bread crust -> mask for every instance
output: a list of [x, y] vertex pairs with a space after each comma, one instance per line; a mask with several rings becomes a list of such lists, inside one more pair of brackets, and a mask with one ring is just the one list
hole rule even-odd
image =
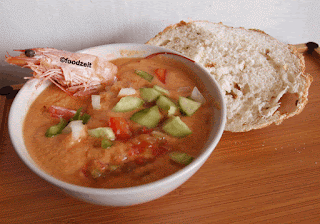
[[[308, 101], [308, 91], [313, 79], [311, 75], [306, 73], [305, 70], [306, 69], [303, 55], [297, 51], [297, 49], [292, 45], [286, 45], [292, 54], [296, 56], [299, 60], [300, 68], [300, 76], [304, 78], [305, 82], [304, 86], [299, 94], [298, 101], [297, 101], [295, 110], [285, 113], [281, 114], [277, 113], [276, 115], [272, 115], [272, 117], [264, 122], [258, 125], [248, 126], [244, 125], [240, 128], [233, 130], [226, 130], [233, 132], [244, 132], [249, 131], [255, 129], [260, 129], [268, 126], [274, 123], [274, 124], [278, 125], [284, 121], [284, 120], [296, 115], [302, 112], [306, 105]], [[164, 30], [160, 32], [148, 41], [145, 43], [152, 45], [154, 41], [164, 35], [168, 32], [183, 26], [187, 26], [197, 22], [206, 23], [213, 23], [206, 20], [198, 20], [194, 21], [188, 21], [190, 22], [181, 21], [178, 23], [167, 26]], [[275, 39], [263, 31], [258, 29], [246, 29], [242, 27], [237, 28], [250, 32], [257, 32], [270, 38]], [[223, 25], [225, 24], [219, 23], [215, 23], [223, 26], [228, 29], [234, 29], [234, 27]]]

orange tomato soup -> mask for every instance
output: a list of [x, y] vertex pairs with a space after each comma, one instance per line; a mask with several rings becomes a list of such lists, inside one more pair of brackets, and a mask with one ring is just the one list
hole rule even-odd
[[[91, 100], [91, 96], [81, 97], [71, 97], [54, 85], [50, 85], [32, 104], [25, 119], [24, 128], [24, 137], [27, 148], [35, 162], [47, 173], [63, 181], [78, 185], [99, 188], [119, 188], [136, 186], [152, 182], [161, 179], [174, 173], [185, 166], [171, 160], [169, 156], [172, 151], [183, 152], [193, 157], [197, 156], [205, 144], [211, 131], [213, 119], [213, 100], [199, 81], [195, 79], [195, 75], [181, 63], [162, 55], [158, 55], [148, 59], [140, 58], [127, 58], [117, 59], [112, 61], [118, 68], [117, 81], [111, 86], [107, 87], [95, 94], [100, 96], [101, 109], [93, 109]], [[132, 97], [141, 98], [140, 88], [154, 88], [155, 85], [169, 91], [169, 95], [165, 93], [160, 93], [171, 100], [179, 109], [172, 114], [168, 115], [168, 111], [159, 108], [161, 117], [156, 127], [148, 128], [130, 119], [138, 111], [156, 106], [156, 101], [149, 102], [143, 101], [142, 105], [130, 111], [124, 112], [115, 112], [113, 108], [123, 96], [118, 96], [120, 89], [130, 88], [136, 90]], [[84, 126], [84, 132], [80, 139], [74, 140], [71, 133], [62, 133], [49, 138], [45, 136], [48, 128], [59, 123], [61, 119], [57, 116], [58, 111], [51, 108], [64, 108], [72, 113], [66, 119], [66, 123], [76, 110], [82, 108], [81, 112], [90, 115], [90, 119]], [[198, 88], [206, 100], [194, 114], [188, 116], [180, 111], [178, 103], [179, 97], [189, 97], [194, 87]], [[175, 137], [163, 131], [163, 126], [171, 116], [177, 116], [188, 126], [192, 133], [182, 137]], [[102, 147], [102, 142], [105, 137], [96, 137], [89, 135], [87, 131], [101, 127], [111, 127], [116, 138], [109, 141], [113, 144], [108, 147]], [[136, 70], [145, 71], [153, 77], [151, 82], [136, 74]], [[160, 76], [155, 71], [160, 68], [163, 70]]]

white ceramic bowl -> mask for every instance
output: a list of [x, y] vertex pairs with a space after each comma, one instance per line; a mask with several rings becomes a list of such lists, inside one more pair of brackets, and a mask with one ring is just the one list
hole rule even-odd
[[[145, 185], [134, 187], [118, 189], [100, 189], [78, 186], [61, 181], [49, 175], [38, 167], [30, 156], [24, 142], [22, 130], [25, 117], [29, 107], [36, 98], [50, 83], [44, 83], [38, 88], [34, 88], [38, 81], [36, 80], [31, 80], [26, 83], [16, 96], [12, 105], [9, 116], [9, 131], [12, 143], [17, 153], [23, 162], [34, 172], [42, 178], [61, 189], [68, 194], [83, 201], [101, 205], [116, 206], [127, 206], [147, 202], [158, 198], [172, 191], [181, 185], [195, 173], [204, 163], [213, 151], [222, 136], [226, 120], [226, 108], [222, 93], [216, 82], [208, 72], [201, 66], [181, 57], [175, 56], [169, 56], [181, 61], [195, 71], [217, 103], [220, 105], [220, 109], [215, 109], [214, 114], [214, 124], [208, 142], [199, 155], [192, 163], [172, 175], [158, 181]], [[158, 52], [174, 52], [164, 48], [140, 44], [113, 44], [109, 45], [105, 45], [83, 50], [79, 52], [94, 54], [100, 56], [106, 56], [111, 59], [125, 56], [142, 57]]]

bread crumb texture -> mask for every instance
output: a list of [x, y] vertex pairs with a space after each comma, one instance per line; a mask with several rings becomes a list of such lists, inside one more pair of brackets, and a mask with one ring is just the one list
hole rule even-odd
[[186, 23], [182, 21], [179, 23], [168, 27], [147, 42], [147, 44], [161, 46], [178, 52], [194, 60], [204, 66], [213, 76], [223, 90], [227, 106], [227, 122], [225, 130], [235, 132], [242, 132], [260, 128], [267, 126], [273, 123], [280, 124], [283, 120], [301, 112], [307, 102], [308, 89], [312, 81], [312, 77], [305, 73], [305, 65], [303, 56], [297, 52], [293, 46], [285, 44], [259, 30], [250, 30], [242, 28], [235, 28], [226, 26], [221, 23], [214, 23], [206, 21], [194, 21]]

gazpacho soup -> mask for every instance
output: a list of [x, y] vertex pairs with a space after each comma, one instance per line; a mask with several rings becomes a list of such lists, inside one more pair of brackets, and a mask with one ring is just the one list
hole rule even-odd
[[172, 174], [190, 163], [199, 154], [206, 143], [212, 127], [214, 106], [213, 100], [195, 74], [182, 63], [163, 55], [157, 55], [152, 57], [142, 58], [121, 58], [110, 61], [118, 67], [117, 80], [112, 86], [103, 87], [101, 91], [90, 95], [78, 97], [70, 96], [54, 85], [47, 87], [32, 104], [27, 114], [24, 125], [24, 137], [27, 148], [34, 161], [47, 173], [63, 181], [78, 185], [99, 188], [120, 188], [136, 186], [156, 181]]

